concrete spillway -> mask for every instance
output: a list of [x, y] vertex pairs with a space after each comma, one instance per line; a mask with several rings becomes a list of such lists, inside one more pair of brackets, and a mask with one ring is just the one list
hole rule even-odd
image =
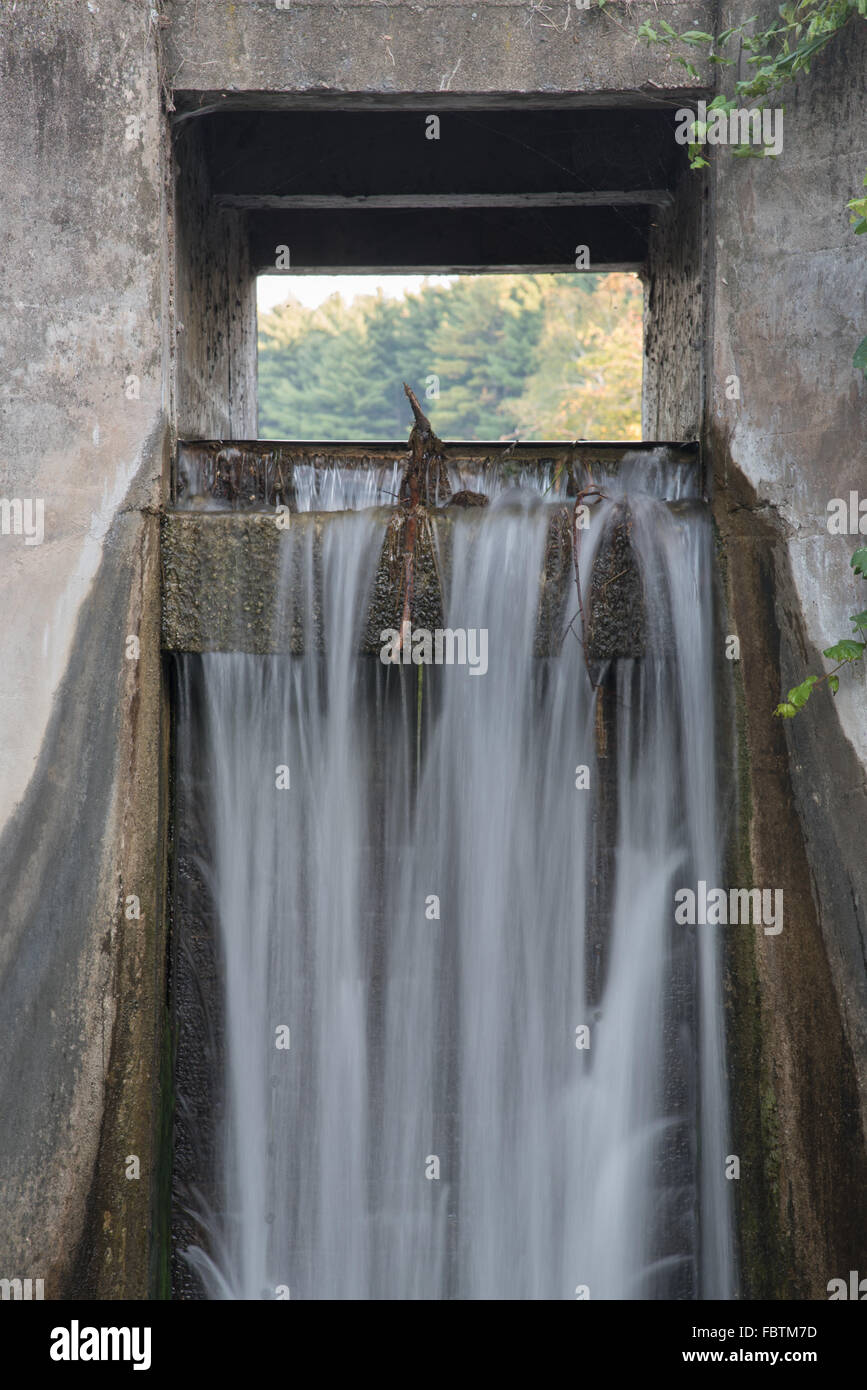
[[672, 925], [675, 884], [718, 877], [710, 658], [710, 528], [688, 470], [668, 460], [643, 492], [638, 464], [610, 477], [578, 549], [581, 587], [597, 597], [616, 576], [617, 536], [628, 539], [631, 594], [641, 616], [640, 649], [586, 657], [574, 628], [575, 588], [553, 583], [551, 542], [564, 501], [527, 476], [521, 487], [495, 486], [488, 508], [441, 517], [431, 535], [445, 556], [437, 600], [450, 629], [486, 634], [486, 667], [359, 661], [373, 618], [386, 519], [378, 508], [293, 516], [282, 531], [271, 516], [197, 514], [171, 520], [222, 537], [269, 531], [268, 644], [230, 651], [231, 624], [211, 644], [177, 641], [176, 1004], [179, 1044], [175, 1204], [176, 1293], [217, 1298], [546, 1298], [728, 1297], [735, 1286], [724, 1168], [727, 1130], [717, 943], [711, 934]]
[[[395, 570], [392, 552], [400, 547], [385, 530], [394, 508], [405, 456], [395, 447], [270, 445], [261, 442], [245, 445], [194, 444], [181, 447], [179, 505], [162, 518], [161, 548], [164, 574], [163, 647], [176, 652], [238, 651], [254, 653], [301, 652], [305, 641], [321, 649], [323, 638], [321, 615], [323, 538], [328, 528], [340, 525], [343, 509], [377, 511], [381, 542], [368, 608], [358, 633], [359, 652], [376, 654], [382, 628], [399, 625], [402, 616], [401, 573]], [[446, 446], [456, 486], [475, 488], [489, 498], [522, 483], [559, 505], [548, 508], [545, 551], [538, 576], [537, 652], [556, 653], [562, 644], [562, 609], [574, 587], [572, 560], [572, 505], [580, 488], [616, 479], [613, 496], [639, 476], [677, 509], [695, 507], [696, 454], [690, 446], [648, 446], [633, 450], [605, 444], [554, 448], [550, 446], [490, 447], [472, 452], [468, 446]], [[645, 616], [629, 541], [628, 517], [622, 505], [604, 540], [587, 589], [587, 640], [595, 660], [641, 655]], [[417, 541], [411, 617], [416, 626], [435, 628], [443, 621], [456, 522], [462, 521], [460, 507], [432, 508]], [[312, 581], [309, 610], [288, 599], [301, 594], [305, 584], [300, 557], [309, 553]], [[589, 528], [592, 502], [583, 521]]]

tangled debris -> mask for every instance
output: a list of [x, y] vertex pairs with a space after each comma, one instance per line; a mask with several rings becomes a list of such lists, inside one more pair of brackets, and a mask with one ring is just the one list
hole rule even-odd
[[409, 631], [414, 617], [416, 572], [419, 564], [423, 570], [437, 572], [438, 590], [442, 589], [438, 571], [435, 542], [431, 526], [430, 509], [452, 505], [467, 507], [485, 506], [488, 502], [486, 495], [465, 490], [452, 493], [443, 443], [435, 433], [410, 386], [404, 382], [404, 389], [413, 411], [414, 420], [409, 439], [409, 459], [401, 481], [397, 506], [387, 528], [383, 551], [383, 557], [388, 573], [400, 587], [400, 622], [397, 629], [403, 634]]
[[463, 507], [480, 507], [488, 505], [488, 498], [486, 494], [463, 489], [452, 494], [449, 505]]
[[414, 507], [421, 503], [425, 505], [447, 505], [451, 496], [451, 489], [443, 443], [434, 432], [414, 393], [408, 384], [404, 382], [404, 389], [413, 411], [414, 422], [409, 439], [410, 459], [402, 479], [399, 496], [401, 505]]

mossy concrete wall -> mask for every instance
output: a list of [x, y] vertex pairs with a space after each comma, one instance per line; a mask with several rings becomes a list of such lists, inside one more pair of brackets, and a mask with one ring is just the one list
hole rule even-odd
[[[0, 497], [43, 502], [44, 540], [31, 546], [16, 534], [0, 535], [0, 597], [3, 613], [0, 671], [0, 880], [3, 886], [0, 974], [0, 1276], [44, 1278], [46, 1298], [90, 1292], [106, 1297], [145, 1295], [148, 1291], [163, 977], [161, 809], [164, 732], [159, 635], [159, 508], [170, 454], [172, 353], [168, 330], [170, 205], [167, 197], [168, 153], [156, 50], [146, 4], [55, 4], [34, 0], [0, 9], [0, 81], [3, 97], [0, 179], [4, 192]], [[134, 920], [124, 910], [133, 895], [141, 906]], [[139, 1159], [139, 1177], [127, 1177], [131, 1155]]]
[[[864, 608], [867, 591], [848, 566], [859, 538], [828, 534], [826, 503], [859, 487], [867, 496], [867, 383], [850, 361], [867, 326], [867, 239], [854, 237], [844, 203], [858, 192], [864, 174], [863, 87], [867, 61], [867, 24], [856, 18], [785, 95], [783, 152], [778, 160], [734, 160], [718, 147], [709, 180], [708, 315], [706, 328], [707, 430], [715, 510], [726, 554], [729, 632], [740, 637], [740, 660], [731, 673], [739, 690], [741, 745], [741, 870], [754, 884], [784, 888], [785, 930], [739, 948], [731, 983], [739, 1003], [732, 1020], [737, 1101], [765, 1126], [764, 1153], [743, 1168], [738, 1195], [742, 1210], [754, 1209], [758, 1184], [773, 1192], [775, 1250], [747, 1230], [744, 1251], [746, 1288], [825, 1299], [829, 1280], [862, 1263], [867, 1222], [867, 860], [865, 856], [867, 729], [864, 670], [844, 672], [836, 702], [824, 686], [795, 721], [775, 721], [771, 712], [790, 686], [829, 667], [821, 650], [849, 632], [848, 615]], [[726, 24], [755, 12], [739, 5], [726, 10]], [[759, 9], [770, 20], [777, 10], [766, 4]]]
[[[178, 511], [165, 514], [160, 532], [163, 573], [162, 642], [167, 652], [241, 651], [257, 654], [304, 652], [310, 646], [319, 651], [327, 640], [321, 610], [323, 533], [346, 525], [347, 513], [295, 513], [290, 516], [258, 512], [203, 513]], [[382, 544], [365, 624], [359, 635], [359, 655], [380, 655], [384, 630], [400, 631], [405, 614], [407, 546], [412, 544], [412, 584], [409, 609], [411, 627], [433, 631], [444, 626], [450, 580], [454, 525], [485, 526], [484, 507], [462, 515], [458, 506], [416, 511], [381, 508], [374, 513], [381, 526]], [[644, 608], [642, 590], [629, 539], [629, 513], [618, 508], [601, 544], [586, 598], [588, 659], [601, 662], [644, 654]], [[540, 657], [560, 655], [567, 597], [575, 601], [570, 510], [563, 506], [551, 518], [543, 568], [540, 577], [535, 649]], [[415, 514], [417, 531], [414, 542], [408, 541], [409, 519]]]

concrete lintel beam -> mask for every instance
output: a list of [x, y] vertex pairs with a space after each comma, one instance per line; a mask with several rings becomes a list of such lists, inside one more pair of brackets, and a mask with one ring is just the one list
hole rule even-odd
[[428, 193], [344, 195], [336, 194], [295, 194], [219, 193], [214, 195], [217, 205], [243, 210], [300, 211], [324, 211], [343, 214], [367, 210], [426, 210], [463, 209], [480, 210], [571, 208], [630, 206], [670, 206], [673, 202], [673, 194], [666, 189], [649, 188], [633, 190], [615, 189], [577, 192], [557, 191], [526, 193]]
[[252, 210], [245, 215], [251, 265], [256, 273], [272, 272], [287, 256], [276, 248], [288, 246], [291, 271], [324, 273], [334, 267], [343, 272], [400, 267], [404, 272], [456, 269], [472, 270], [541, 269], [575, 272], [576, 246], [588, 247], [590, 269], [641, 268], [647, 257], [651, 208], [647, 205], [617, 207], [529, 208], [478, 209], [445, 207], [430, 215], [411, 209], [361, 209], [335, 214], [321, 210]]
[[[654, 201], [673, 186], [685, 163], [685, 152], [675, 139], [675, 110], [661, 105], [649, 110], [620, 109], [430, 112], [218, 112], [202, 120], [211, 193], [219, 201], [235, 207], [342, 206], [333, 200], [364, 198], [366, 206], [510, 206], [557, 205], [557, 199], [592, 197]], [[375, 192], [378, 202], [363, 197]]]
[[[635, 36], [642, 19], [658, 20], [659, 8], [654, 0], [612, 4], [610, 15], [595, 5], [583, 10], [559, 0], [533, 8], [524, 0], [416, 0], [412, 3], [375, 4], [368, 0], [299, 0], [279, 9], [273, 0], [208, 0], [170, 0], [163, 6], [165, 67], [178, 111], [203, 99], [223, 101], [307, 96], [325, 104], [344, 98], [362, 102], [424, 100], [433, 112], [448, 101], [501, 100], [528, 93], [551, 106], [588, 97], [648, 102], [713, 86], [714, 71], [698, 62], [699, 79], [691, 78], [662, 45], [644, 44]], [[665, 7], [665, 18], [676, 30], [714, 29], [716, 9], [710, 0], [679, 1]]]

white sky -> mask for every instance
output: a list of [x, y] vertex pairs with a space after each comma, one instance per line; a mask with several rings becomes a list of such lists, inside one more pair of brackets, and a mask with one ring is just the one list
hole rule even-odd
[[386, 297], [402, 297], [405, 293], [418, 290], [427, 279], [430, 283], [449, 284], [455, 277], [440, 275], [351, 275], [329, 276], [301, 275], [262, 275], [257, 278], [257, 303], [260, 312], [267, 312], [286, 300], [288, 293], [292, 294], [308, 307], [316, 307], [338, 290], [348, 303], [359, 295], [372, 294], [380, 288]]

